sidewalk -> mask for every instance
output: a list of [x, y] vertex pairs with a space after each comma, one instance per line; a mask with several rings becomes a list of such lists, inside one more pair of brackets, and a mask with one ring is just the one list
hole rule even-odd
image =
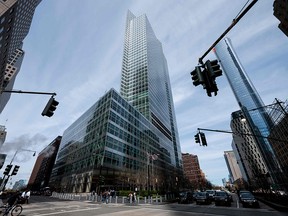
[[288, 202], [287, 205], [281, 205], [267, 200], [262, 198], [263, 197], [256, 196], [256, 198], [260, 201], [273, 208], [279, 211], [286, 212], [288, 212]]

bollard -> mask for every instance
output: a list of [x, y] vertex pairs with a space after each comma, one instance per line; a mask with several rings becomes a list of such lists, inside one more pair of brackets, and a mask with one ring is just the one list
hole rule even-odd
[[118, 196], [116, 196], [115, 198], [115, 202], [117, 205], [118, 200]]
[[160, 203], [162, 203], [163, 202], [162, 197], [161, 195], [160, 197]]
[[147, 203], [147, 199], [145, 195], [144, 201], [145, 205]]
[[122, 197], [122, 202], [124, 205], [125, 200], [124, 202], [124, 197]]

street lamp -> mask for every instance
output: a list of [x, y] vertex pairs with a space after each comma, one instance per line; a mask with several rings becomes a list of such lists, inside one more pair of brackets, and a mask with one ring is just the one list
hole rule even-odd
[[[9, 173], [6, 174], [4, 172], [4, 174], [0, 188], [0, 191], [3, 191], [4, 190], [7, 183], [11, 175], [11, 174], [8, 174], [10, 173], [10, 169], [9, 169]], [[33, 152], [33, 158], [36, 154], [36, 151], [31, 150], [27, 149], [25, 149], [19, 148], [21, 149], [17, 149], [11, 160], [10, 164], [6, 166], [11, 166], [11, 169], [13, 165], [12, 164], [15, 158], [18, 153], [18, 152], [22, 151], [26, 151]], [[18, 172], [19, 167], [18, 165], [17, 170]], [[13, 176], [13, 171], [12, 173]], [[14, 175], [16, 175], [15, 173]], [[7, 175], [7, 179], [6, 177]]]
[[22, 151], [26, 151], [33, 152], [33, 158], [36, 154], [36, 151], [31, 150], [27, 149], [25, 149], [19, 148], [21, 149], [17, 149], [12, 159], [11, 160], [10, 165], [11, 165], [13, 161], [18, 153], [18, 152]]
[[154, 179], [153, 170], [153, 164], [154, 160], [157, 160], [159, 155], [160, 154], [153, 154], [146, 152], [147, 154], [147, 187], [148, 193], [149, 195], [150, 187], [150, 172], [149, 170], [150, 160], [152, 160], [151, 173], [153, 182], [152, 180], [152, 186], [154, 186], [154, 182], [153, 177]]

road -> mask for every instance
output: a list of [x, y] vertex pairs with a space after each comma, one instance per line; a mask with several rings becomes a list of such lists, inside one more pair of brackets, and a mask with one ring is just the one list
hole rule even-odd
[[150, 215], [155, 216], [189, 216], [193, 215], [208, 216], [221, 216], [225, 215], [230, 216], [282, 216], [287, 215], [287, 213], [277, 211], [269, 207], [262, 203], [260, 203], [260, 209], [243, 208], [235, 200], [231, 207], [217, 206], [213, 203], [209, 205], [196, 205], [195, 203], [189, 204], [179, 204], [175, 203], [169, 204], [132, 204], [128, 203], [124, 204], [120, 204], [110, 203], [108, 204], [90, 201], [83, 201], [61, 200], [56, 198], [41, 196], [31, 196], [29, 204], [23, 204], [23, 211], [21, 216], [48, 216], [52, 215], [67, 216], [94, 216], [98, 215], [113, 216], [146, 216]]

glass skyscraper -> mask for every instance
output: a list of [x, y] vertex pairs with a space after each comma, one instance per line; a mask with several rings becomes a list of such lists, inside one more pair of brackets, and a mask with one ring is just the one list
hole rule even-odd
[[270, 173], [262, 173], [262, 175], [271, 176], [272, 183], [278, 183], [277, 176], [279, 173], [279, 164], [276, 158], [273, 150], [271, 145], [266, 137], [268, 137], [272, 126], [272, 122], [267, 113], [264, 107], [264, 104], [252, 83], [248, 77], [237, 55], [234, 50], [230, 38], [225, 38], [217, 44], [214, 50], [224, 72], [226, 76], [237, 101], [244, 115], [250, 126], [254, 136], [256, 139], [263, 158]]
[[125, 39], [122, 69], [121, 89], [120, 93], [131, 105], [137, 109], [156, 127], [170, 140], [172, 141], [175, 152], [173, 159], [178, 167], [182, 166], [181, 163], [181, 153], [175, 116], [168, 69], [166, 59], [163, 53], [161, 42], [156, 37], [150, 24], [145, 14], [137, 17], [128, 11], [126, 23]]
[[137, 18], [128, 10], [125, 38], [121, 85], [121, 94], [112, 89], [108, 92], [70, 126], [64, 131], [54, 167], [51, 175], [50, 184], [56, 191], [75, 192], [89, 192], [93, 190], [113, 189], [120, 190], [143, 190], [172, 191], [178, 188], [183, 175], [181, 154], [168, 72], [167, 65], [160, 42], [156, 38], [145, 14]]

